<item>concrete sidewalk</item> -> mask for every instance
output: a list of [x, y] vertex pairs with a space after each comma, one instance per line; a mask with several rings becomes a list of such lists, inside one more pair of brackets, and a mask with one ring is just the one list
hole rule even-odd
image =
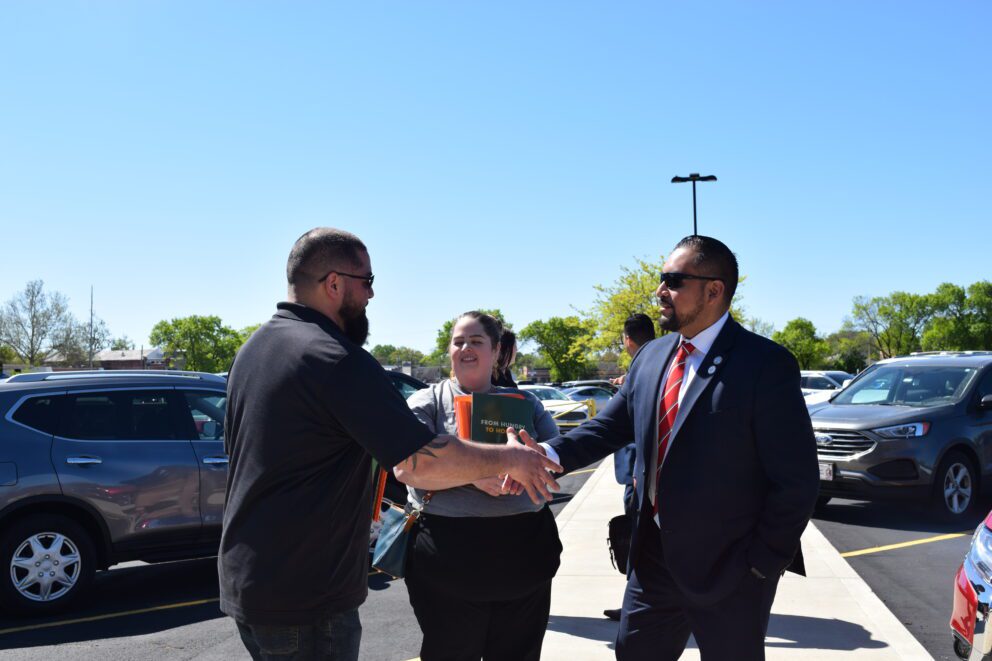
[[[804, 578], [787, 572], [779, 584], [766, 642], [767, 659], [813, 661], [838, 659], [911, 660], [932, 658], [811, 523], [803, 536], [802, 543], [808, 577]], [[603, 617], [603, 609], [620, 607], [626, 579], [610, 564], [606, 542], [608, 520], [622, 511], [622, 487], [615, 482], [612, 460], [605, 460], [556, 519], [564, 548], [562, 563], [553, 585], [551, 614], [542, 654], [543, 661], [612, 660], [617, 624]], [[700, 659], [692, 640], [682, 659]]]

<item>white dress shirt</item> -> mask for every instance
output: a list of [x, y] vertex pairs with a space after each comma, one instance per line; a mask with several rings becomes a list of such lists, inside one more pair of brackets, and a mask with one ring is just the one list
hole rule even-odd
[[[729, 312], [726, 312], [713, 324], [691, 338], [680, 336], [680, 342], [687, 341], [693, 345], [694, 351], [687, 357], [684, 375], [679, 394], [679, 402], [680, 406], [687, 390], [707, 354], [729, 318]], [[654, 442], [651, 454], [649, 475], [656, 475], [657, 461], [657, 424], [654, 433]], [[539, 443], [545, 450], [549, 458], [560, 464], [558, 453], [546, 443]], [[649, 495], [653, 502], [656, 485], [652, 479], [652, 483], [648, 485]], [[663, 388], [659, 388], [659, 395], [655, 407], [655, 411], [660, 409]], [[662, 383], [667, 382], [668, 374], [674, 365], [674, 359], [666, 371]], [[676, 439], [671, 437], [667, 446], [669, 449]]]

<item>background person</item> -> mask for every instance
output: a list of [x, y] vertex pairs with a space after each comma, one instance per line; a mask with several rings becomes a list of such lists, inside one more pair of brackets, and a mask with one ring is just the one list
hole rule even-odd
[[367, 303], [374, 295], [369, 253], [356, 235], [330, 228], [318, 228], [304, 234], [294, 245], [287, 264], [288, 301], [278, 304], [276, 314], [256, 331], [238, 353], [229, 376], [225, 447], [230, 459], [222, 535], [218, 558], [221, 610], [235, 619], [242, 640], [254, 659], [357, 659], [361, 635], [358, 607], [367, 597], [367, 570], [372, 492], [371, 455], [386, 467], [402, 463], [408, 473], [424, 480], [464, 482], [505, 473], [524, 483], [535, 500], [550, 499], [545, 464], [534, 461], [540, 453], [522, 454], [518, 445], [484, 446], [433, 433], [416, 419], [374, 358], [361, 347], [368, 335]]
[[[446, 489], [434, 489], [413, 533], [406, 576], [410, 601], [424, 635], [420, 656], [425, 661], [538, 661], [549, 616], [551, 581], [557, 570], [562, 549], [554, 517], [547, 505], [536, 504], [524, 495], [505, 495], [496, 477]], [[521, 392], [490, 384], [493, 367], [500, 350], [500, 323], [494, 317], [474, 311], [461, 315], [454, 324], [449, 349], [453, 377], [413, 394], [407, 402], [417, 417], [434, 433], [456, 433], [454, 396], [474, 393]], [[539, 437], [549, 439], [558, 435], [556, 423], [535, 396], [523, 393], [534, 405], [533, 425]], [[410, 488], [410, 502], [419, 507], [424, 503], [425, 489], [415, 487]], [[398, 479], [408, 481], [402, 468], [395, 469]]]
[[492, 381], [493, 385], [514, 388], [518, 387], [512, 376], [510, 368], [514, 363], [517, 353], [517, 345], [516, 336], [514, 332], [508, 329], [503, 329], [500, 336], [498, 357], [494, 365]]
[[[615, 480], [625, 486], [623, 499], [624, 511], [632, 523], [636, 521], [635, 476], [634, 470], [636, 459], [636, 444], [632, 441], [614, 453]], [[655, 338], [655, 331], [654, 322], [644, 313], [634, 313], [625, 320], [622, 335], [622, 341], [626, 352], [633, 360], [644, 345]], [[604, 609], [604, 616], [619, 622], [621, 609]]]
[[644, 346], [621, 390], [597, 417], [547, 444], [568, 471], [590, 464], [635, 438], [637, 444], [638, 518], [633, 534], [628, 581], [615, 652], [621, 661], [678, 659], [692, 633], [704, 659], [763, 660], [764, 638], [778, 580], [797, 552], [801, 535], [813, 511], [818, 489], [816, 450], [810, 420], [801, 394], [797, 361], [786, 349], [741, 327], [728, 313], [739, 276], [736, 258], [722, 242], [702, 235], [682, 239], [665, 262], [657, 295], [661, 304], [661, 328], [672, 333]]

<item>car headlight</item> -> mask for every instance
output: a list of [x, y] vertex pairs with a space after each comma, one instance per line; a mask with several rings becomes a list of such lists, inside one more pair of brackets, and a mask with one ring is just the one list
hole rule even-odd
[[921, 437], [927, 434], [930, 428], [930, 422], [915, 422], [881, 428], [872, 430], [877, 434], [885, 438], [906, 438]]
[[992, 532], [983, 523], [978, 528], [973, 538], [972, 544], [969, 554], [969, 558], [975, 567], [979, 569], [987, 581], [992, 582]]

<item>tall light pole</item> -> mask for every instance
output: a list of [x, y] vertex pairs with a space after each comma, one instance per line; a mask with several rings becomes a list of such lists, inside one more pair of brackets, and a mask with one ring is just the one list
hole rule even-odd
[[706, 182], [713, 181], [717, 181], [717, 178], [713, 175], [700, 176], [698, 173], [692, 173], [687, 177], [674, 176], [671, 181], [671, 183], [679, 183], [692, 182], [693, 198], [693, 218], [694, 228], [693, 235], [697, 235], [696, 196], [696, 182], [699, 181]]

